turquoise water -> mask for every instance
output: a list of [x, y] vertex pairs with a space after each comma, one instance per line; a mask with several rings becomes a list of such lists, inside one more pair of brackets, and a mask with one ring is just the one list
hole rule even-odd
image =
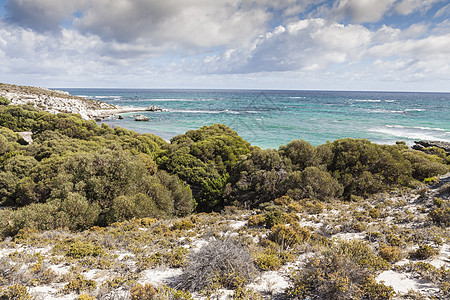
[[189, 130], [216, 123], [222, 123], [234, 129], [241, 136], [252, 144], [264, 148], [275, 148], [294, 139], [303, 139], [315, 145], [341, 138], [366, 138], [377, 143], [392, 144], [399, 140], [405, 141], [409, 144], [418, 139], [450, 141], [450, 93], [413, 93], [367, 92], [305, 91], [214, 90], [157, 90], [135, 89], [62, 89], [72, 94], [91, 98], [120, 106], [144, 107], [154, 105], [169, 110], [165, 112], [149, 112], [139, 113], [151, 117], [150, 122], [135, 122], [132, 113], [124, 114], [123, 121], [113, 118], [103, 121], [113, 127], [118, 126], [144, 133], [153, 133], [167, 140]]

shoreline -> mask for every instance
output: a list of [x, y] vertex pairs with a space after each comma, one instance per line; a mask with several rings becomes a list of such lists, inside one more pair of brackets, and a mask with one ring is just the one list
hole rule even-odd
[[118, 114], [125, 113], [149, 111], [147, 107], [117, 107], [114, 109], [106, 109], [95, 110], [96, 114], [90, 115], [91, 119], [97, 120], [99, 119], [101, 120], [115, 116]]
[[122, 113], [140, 112], [147, 111], [152, 112], [165, 110], [153, 105], [149, 107], [120, 107], [90, 98], [86, 98], [72, 95], [67, 92], [40, 87], [24, 86], [10, 84], [0, 83], [0, 97], [5, 97], [10, 101], [12, 105], [22, 105], [29, 104], [40, 110], [55, 114], [60, 113], [69, 113], [80, 114], [83, 119], [88, 120], [94, 120], [99, 121], [116, 115]]

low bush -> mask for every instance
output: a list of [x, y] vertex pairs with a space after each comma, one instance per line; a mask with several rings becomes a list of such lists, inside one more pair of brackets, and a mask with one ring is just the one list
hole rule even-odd
[[369, 216], [374, 219], [380, 218], [381, 214], [379, 210], [375, 208], [373, 208], [369, 210]]
[[5, 97], [0, 97], [0, 105], [8, 105], [12, 102], [10, 100]]
[[363, 299], [372, 300], [386, 300], [391, 299], [395, 296], [395, 292], [393, 288], [390, 286], [386, 286], [385, 284], [376, 282], [373, 276], [369, 276], [366, 280], [363, 286], [363, 290], [362, 295], [363, 293]]
[[94, 300], [97, 298], [93, 297], [92, 297], [86, 294], [81, 294], [80, 296], [75, 299], [78, 300]]
[[81, 293], [79, 292], [86, 291], [91, 291], [95, 289], [96, 289], [96, 284], [94, 280], [91, 280], [85, 279], [83, 275], [79, 274], [65, 285], [62, 291], [64, 294], [68, 294], [72, 292]]
[[258, 214], [249, 217], [247, 222], [248, 226], [262, 226], [265, 224], [266, 220], [265, 216], [262, 214]]
[[148, 300], [155, 299], [156, 291], [152, 285], [148, 283], [143, 286], [139, 284], [134, 287], [130, 290], [131, 298], [133, 300]]
[[271, 231], [268, 236], [268, 239], [276, 243], [282, 247], [282, 249], [287, 249], [297, 244], [302, 243], [309, 240], [311, 236], [311, 232], [307, 229], [300, 226], [298, 224], [291, 224], [291, 226], [287, 226], [283, 224], [279, 224], [272, 227]]
[[0, 300], [30, 300], [35, 299], [29, 293], [27, 287], [24, 286], [19, 284], [15, 284], [10, 286], [5, 289], [4, 290], [0, 289]]
[[381, 284], [376, 283], [373, 278], [370, 270], [371, 264], [361, 258], [367, 254], [367, 250], [360, 242], [345, 242], [335, 246], [321, 254], [317, 254], [309, 259], [306, 263], [303, 268], [295, 272], [291, 277], [292, 285], [287, 291], [287, 297], [291, 299], [325, 299], [329, 300], [360, 299], [391, 299], [394, 290]]
[[200, 291], [214, 284], [227, 288], [234, 288], [245, 285], [255, 278], [257, 271], [253, 263], [251, 255], [247, 249], [235, 242], [229, 239], [223, 240], [215, 240], [202, 247], [198, 252], [192, 254], [188, 259], [188, 263], [180, 277], [177, 287], [191, 291]]
[[438, 254], [439, 252], [438, 250], [429, 245], [420, 245], [418, 249], [410, 253], [410, 257], [414, 259], [423, 260], [430, 258]]
[[82, 258], [87, 256], [91, 256], [96, 257], [101, 255], [105, 253], [101, 246], [97, 245], [94, 245], [88, 242], [76, 241], [70, 241], [66, 244], [67, 250], [65, 253], [65, 256], [70, 257], [77, 259]]
[[379, 253], [379, 254], [382, 258], [391, 263], [394, 263], [399, 261], [404, 257], [403, 252], [401, 248], [396, 246], [389, 246], [384, 244], [380, 246]]
[[274, 253], [261, 252], [256, 255], [256, 260], [255, 262], [259, 269], [263, 271], [273, 270], [277, 270], [282, 266], [283, 262], [283, 260], [275, 253]]
[[171, 228], [171, 230], [188, 230], [194, 228], [195, 226], [190, 220], [186, 219], [182, 219], [182, 220], [175, 222]]
[[441, 199], [442, 198], [435, 198], [433, 202], [434, 202], [435, 207], [429, 212], [428, 217], [435, 223], [441, 226], [446, 227], [450, 226], [450, 201]]
[[232, 298], [232, 299], [237, 300], [261, 300], [263, 299], [261, 295], [257, 292], [254, 291], [250, 289], [242, 288], [237, 288], [234, 292]]

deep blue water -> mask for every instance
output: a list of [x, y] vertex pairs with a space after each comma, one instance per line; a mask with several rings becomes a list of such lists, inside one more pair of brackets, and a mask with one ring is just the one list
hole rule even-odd
[[84, 96], [116, 105], [140, 107], [154, 105], [167, 109], [167, 112], [151, 112], [139, 113], [151, 117], [150, 122], [135, 122], [132, 113], [124, 114], [123, 121], [114, 118], [103, 121], [111, 126], [118, 126], [144, 133], [153, 133], [167, 140], [189, 130], [216, 123], [222, 123], [234, 129], [241, 136], [252, 144], [265, 148], [275, 148], [294, 139], [303, 139], [315, 145], [341, 138], [366, 138], [377, 143], [392, 144], [399, 140], [405, 141], [409, 144], [418, 139], [450, 141], [450, 93], [347, 92], [335, 91], [269, 91], [247, 90], [172, 90], [142, 89], [63, 89], [74, 95]]

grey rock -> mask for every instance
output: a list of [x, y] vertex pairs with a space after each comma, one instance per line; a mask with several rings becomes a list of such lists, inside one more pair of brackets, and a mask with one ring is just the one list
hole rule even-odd
[[149, 121], [150, 119], [149, 117], [141, 115], [139, 115], [135, 117], [135, 121]]
[[167, 111], [154, 105], [151, 106], [150, 106], [145, 110], [148, 111], [154, 112], [163, 111]]
[[418, 150], [422, 150], [424, 148], [433, 147], [437, 147], [442, 149], [446, 151], [447, 154], [450, 154], [450, 144], [449, 142], [435, 141], [431, 141], [422, 140], [418, 141], [414, 141], [415, 145], [412, 146], [412, 149]]

